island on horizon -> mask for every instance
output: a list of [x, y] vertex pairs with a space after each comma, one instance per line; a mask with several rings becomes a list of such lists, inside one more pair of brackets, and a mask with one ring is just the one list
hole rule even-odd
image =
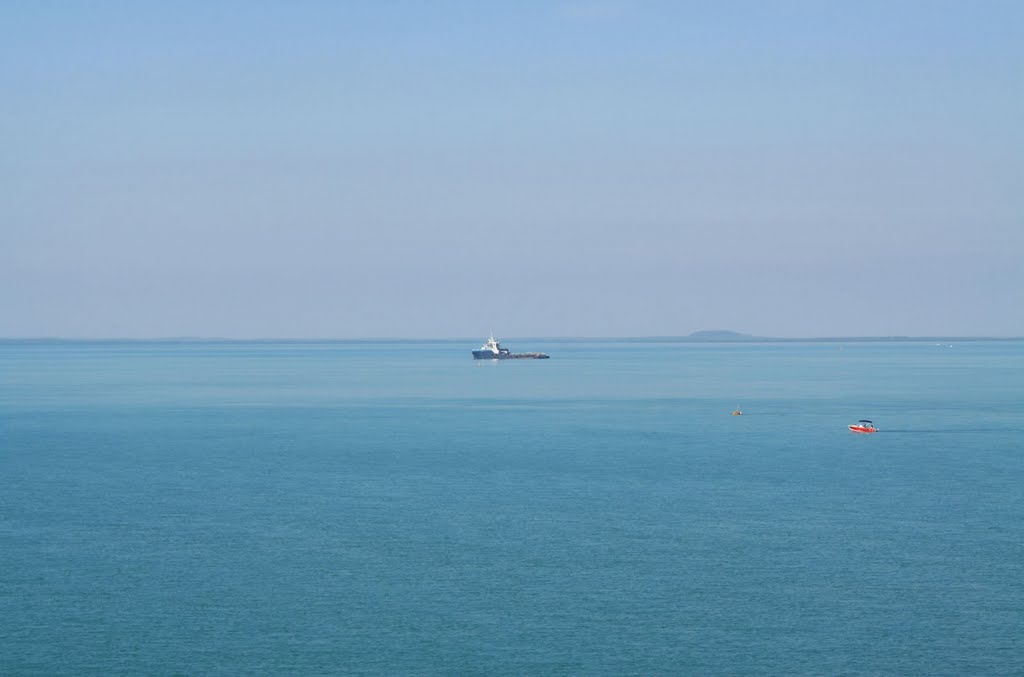
[[908, 336], [904, 335], [882, 336], [834, 336], [812, 337], [770, 337], [747, 334], [731, 330], [700, 330], [684, 336], [639, 337], [622, 339], [628, 341], [642, 342], [701, 343], [760, 343], [813, 342], [829, 343], [850, 342], [910, 342], [991, 341], [1024, 341], [1024, 337], [960, 336]]

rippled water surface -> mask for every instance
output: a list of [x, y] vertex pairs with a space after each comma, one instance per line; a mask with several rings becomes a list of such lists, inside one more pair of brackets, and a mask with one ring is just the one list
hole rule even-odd
[[[880, 674], [1021, 674], [1024, 655], [1024, 343], [658, 344], [516, 341], [512, 349], [550, 352], [550, 361], [478, 362], [469, 356], [476, 343], [312, 343], [8, 342], [0, 348], [0, 674]], [[845, 427], [860, 418], [873, 418], [881, 432], [854, 436]]]

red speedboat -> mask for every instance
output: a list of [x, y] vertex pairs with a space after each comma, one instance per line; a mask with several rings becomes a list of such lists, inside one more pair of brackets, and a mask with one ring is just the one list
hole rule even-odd
[[875, 433], [877, 430], [872, 421], [862, 419], [856, 424], [852, 424], [848, 426], [851, 431], [857, 433]]

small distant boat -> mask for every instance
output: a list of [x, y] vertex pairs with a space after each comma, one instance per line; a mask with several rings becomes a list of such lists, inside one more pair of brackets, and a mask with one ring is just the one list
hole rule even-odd
[[480, 349], [471, 351], [474, 359], [548, 359], [549, 355], [540, 352], [520, 353], [511, 353], [509, 349], [501, 347], [499, 342], [495, 339], [493, 333]]
[[878, 431], [871, 420], [861, 419], [855, 424], [848, 425], [849, 431], [857, 433], [873, 433]]
[[738, 407], [736, 409], [731, 412], [733, 416], [738, 416], [743, 415], [743, 414], [742, 410]]

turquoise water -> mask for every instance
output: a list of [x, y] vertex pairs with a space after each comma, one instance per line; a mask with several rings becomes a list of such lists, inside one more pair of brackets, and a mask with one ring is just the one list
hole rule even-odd
[[[652, 344], [520, 341], [512, 348], [549, 352], [548, 361], [473, 362], [467, 343], [121, 343], [0, 343], [0, 674], [1013, 674], [1024, 665], [1024, 343]], [[881, 432], [868, 436], [847, 433], [846, 424], [872, 418]]]

